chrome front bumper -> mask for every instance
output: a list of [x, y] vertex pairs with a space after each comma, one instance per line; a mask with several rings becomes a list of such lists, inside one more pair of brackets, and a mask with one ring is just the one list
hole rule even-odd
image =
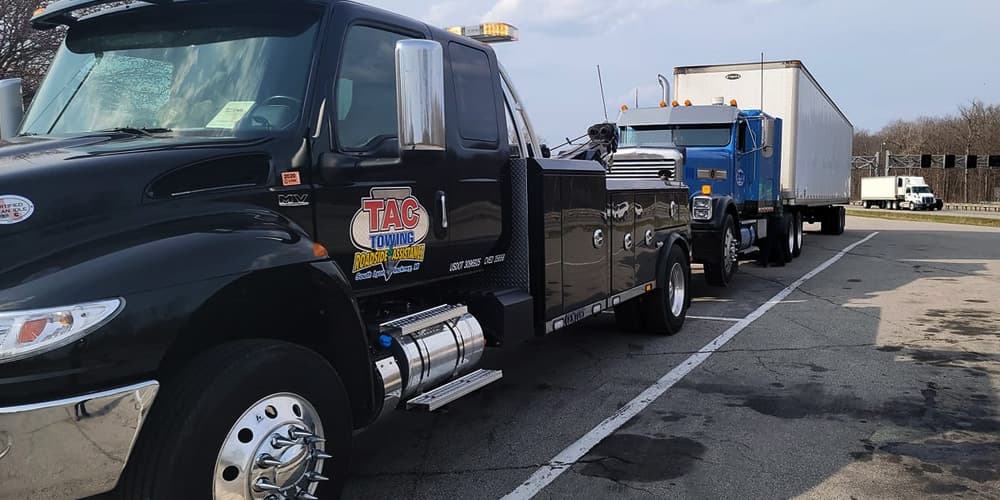
[[110, 491], [115, 487], [159, 388], [159, 382], [151, 381], [130, 386], [56, 401], [11, 407], [0, 408], [0, 500], [42, 498], [55, 500], [80, 498]]

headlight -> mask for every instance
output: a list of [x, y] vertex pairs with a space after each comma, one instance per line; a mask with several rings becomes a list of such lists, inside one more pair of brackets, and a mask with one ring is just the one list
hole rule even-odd
[[21, 359], [66, 345], [92, 332], [114, 317], [121, 310], [124, 302], [121, 298], [54, 308], [25, 311], [0, 312], [0, 363]]
[[692, 218], [695, 220], [712, 220], [712, 199], [708, 197], [699, 197], [693, 197], [692, 208]]

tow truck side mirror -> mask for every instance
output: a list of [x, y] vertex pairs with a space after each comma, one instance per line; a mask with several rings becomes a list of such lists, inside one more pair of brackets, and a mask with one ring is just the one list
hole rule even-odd
[[445, 98], [443, 48], [439, 42], [428, 40], [406, 39], [397, 42], [395, 50], [399, 148], [401, 156], [413, 151], [442, 152], [446, 151]]
[[11, 79], [7, 80], [0, 80], [0, 139], [7, 139], [15, 135], [23, 117], [24, 110], [22, 94], [22, 83], [20, 79]]

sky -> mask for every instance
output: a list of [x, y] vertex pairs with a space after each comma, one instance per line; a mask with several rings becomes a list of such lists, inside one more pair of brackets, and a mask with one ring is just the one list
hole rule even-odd
[[661, 98], [655, 75], [660, 72], [672, 79], [674, 66], [760, 61], [761, 51], [768, 60], [800, 59], [858, 129], [877, 130], [895, 120], [956, 113], [958, 106], [976, 98], [988, 103], [1000, 103], [1000, 54], [996, 21], [1000, 16], [1000, 0], [432, 0], [360, 0], [439, 26], [468, 25], [488, 21], [508, 22], [519, 28], [521, 41], [494, 46], [524, 100], [538, 134], [551, 145], [584, 133], [589, 125], [605, 120], [595, 65], [601, 65], [611, 120], [621, 105], [634, 103], [637, 87], [641, 106], [655, 106]]

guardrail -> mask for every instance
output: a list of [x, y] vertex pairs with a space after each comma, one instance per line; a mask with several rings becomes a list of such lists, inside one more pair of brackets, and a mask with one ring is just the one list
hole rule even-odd
[[945, 203], [943, 207], [947, 210], [968, 211], [995, 212], [1000, 213], [1000, 204], [978, 204], [956, 203]]

